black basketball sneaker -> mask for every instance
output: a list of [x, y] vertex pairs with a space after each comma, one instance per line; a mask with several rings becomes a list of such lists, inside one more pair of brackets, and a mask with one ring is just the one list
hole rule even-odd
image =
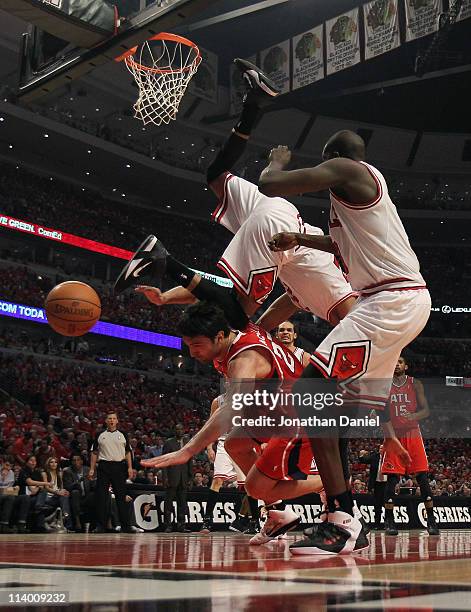
[[253, 103], [259, 107], [262, 108], [268, 105], [280, 94], [280, 90], [274, 82], [257, 66], [246, 60], [237, 58], [233, 61], [242, 74], [248, 90], [244, 100]]
[[114, 289], [117, 294], [134, 285], [140, 284], [146, 279], [160, 282], [165, 272], [166, 264], [166, 260], [168, 253], [161, 241], [155, 235], [149, 235], [142, 243], [124, 267], [114, 284]]

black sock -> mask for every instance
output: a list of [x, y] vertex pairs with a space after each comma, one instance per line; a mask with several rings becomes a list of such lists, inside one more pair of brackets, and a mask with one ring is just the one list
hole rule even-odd
[[254, 127], [259, 115], [259, 108], [254, 104], [250, 104], [244, 103], [242, 112], [239, 120], [234, 129], [238, 132], [244, 135], [250, 135], [251, 131]]
[[200, 300], [204, 300], [210, 302], [215, 303], [221, 307], [226, 317], [228, 322], [233, 329], [243, 330], [247, 324], [248, 318], [238, 300], [235, 290], [221, 286], [203, 277], [200, 282], [192, 291], [193, 295]]
[[393, 515], [394, 504], [392, 499], [389, 499], [385, 504], [385, 520], [394, 522], [394, 513]]
[[207, 173], [207, 180], [208, 184], [216, 179], [225, 172], [233, 168], [244, 152], [248, 141], [236, 134], [232, 133], [224, 145], [208, 168]]
[[[350, 491], [346, 491], [342, 493], [334, 496], [328, 496], [327, 499], [329, 512], [335, 512], [337, 509], [347, 513], [353, 516], [353, 500], [352, 495]], [[336, 501], [339, 507], [337, 508]]]
[[258, 500], [255, 499], [249, 496], [248, 497], [248, 501], [252, 520], [258, 520], [259, 516], [258, 504]]
[[208, 499], [206, 507], [206, 510], [204, 518], [207, 519], [211, 521], [213, 520], [213, 514], [214, 508], [219, 499], [219, 493], [211, 489], [210, 489], [208, 493]]
[[166, 260], [166, 271], [168, 275], [180, 285], [185, 288], [190, 285], [191, 282], [196, 274], [195, 272], [177, 260], [171, 255], [169, 254]]

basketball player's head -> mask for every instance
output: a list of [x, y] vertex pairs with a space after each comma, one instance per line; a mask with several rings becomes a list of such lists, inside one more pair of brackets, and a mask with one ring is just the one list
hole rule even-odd
[[361, 161], [365, 159], [365, 155], [366, 147], [363, 138], [354, 132], [347, 130], [342, 130], [331, 136], [325, 145], [323, 150], [322, 157], [323, 161], [341, 157], [348, 158], [357, 161]]
[[408, 369], [408, 365], [406, 359], [401, 355], [398, 360], [395, 367], [394, 374], [394, 375], [398, 377], [403, 375], [406, 374], [406, 373]]
[[279, 325], [276, 332], [276, 336], [279, 341], [283, 344], [287, 346], [292, 346], [297, 338], [297, 331], [295, 325], [290, 321], [285, 321]]
[[184, 312], [178, 324], [178, 332], [182, 335], [183, 341], [188, 347], [191, 356], [202, 363], [212, 363], [214, 359], [220, 357], [227, 348], [227, 343], [230, 332], [230, 327], [221, 308], [208, 302], [201, 301], [187, 308]]

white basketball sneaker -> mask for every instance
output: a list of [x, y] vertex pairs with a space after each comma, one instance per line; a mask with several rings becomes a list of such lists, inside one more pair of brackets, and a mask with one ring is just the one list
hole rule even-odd
[[290, 509], [286, 508], [283, 510], [277, 510], [271, 509], [267, 512], [266, 519], [263, 524], [259, 533], [253, 536], [250, 540], [250, 545], [261, 545], [278, 538], [287, 532], [295, 528], [300, 523], [301, 519], [295, 512]]

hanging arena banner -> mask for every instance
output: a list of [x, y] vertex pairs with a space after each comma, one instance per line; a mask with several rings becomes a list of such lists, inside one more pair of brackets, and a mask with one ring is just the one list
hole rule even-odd
[[[152, 487], [128, 486], [128, 493], [133, 499], [136, 525], [147, 531], [157, 531], [163, 525], [163, 516], [165, 492]], [[434, 513], [439, 529], [456, 529], [471, 528], [471, 497], [440, 497], [434, 499]], [[399, 496], [394, 511], [398, 529], [423, 529], [426, 525], [425, 507], [420, 498], [412, 496]], [[225, 489], [214, 509], [214, 524], [217, 530], [226, 530], [231, 522], [236, 519], [236, 510], [243, 494], [235, 490]], [[315, 516], [322, 510], [320, 497], [314, 494], [291, 501], [290, 505], [297, 514], [301, 516], [301, 527], [305, 527], [319, 521]], [[197, 531], [203, 522], [208, 494], [207, 491], [189, 491], [188, 498], [187, 526], [191, 529]], [[374, 519], [374, 499], [372, 495], [361, 494], [354, 497], [366, 523], [372, 523]]]
[[364, 19], [365, 47], [365, 59], [371, 59], [396, 48], [400, 45], [398, 7], [397, 0], [374, 0], [363, 5]]
[[442, 0], [405, 0], [406, 24], [406, 42], [414, 40], [433, 33], [437, 31], [439, 26], [439, 16], [442, 11]]

